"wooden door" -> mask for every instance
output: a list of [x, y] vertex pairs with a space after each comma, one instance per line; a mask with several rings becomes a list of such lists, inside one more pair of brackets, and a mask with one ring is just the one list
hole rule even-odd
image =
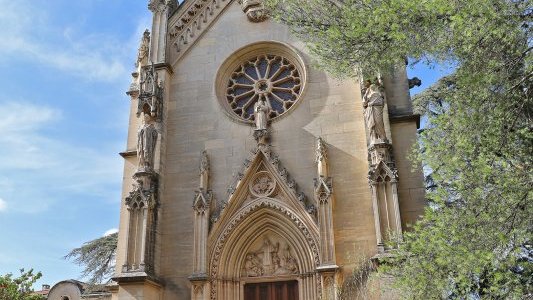
[[298, 300], [298, 281], [285, 281], [283, 282], [268, 282], [262, 283], [246, 284], [244, 288], [244, 300]]

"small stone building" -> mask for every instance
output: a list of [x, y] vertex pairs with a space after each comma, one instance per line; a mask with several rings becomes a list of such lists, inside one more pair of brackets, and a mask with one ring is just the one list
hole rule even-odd
[[49, 290], [47, 298], [49, 300], [111, 300], [111, 293], [105, 291], [103, 286], [102, 289], [97, 289], [95, 288], [89, 289], [87, 284], [76, 280], [65, 280], [57, 283]]
[[152, 28], [143, 35], [130, 88], [131, 104], [127, 149], [121, 154], [125, 160], [116, 273], [111, 291], [114, 299], [172, 300], [176, 299], [215, 300], [253, 300], [257, 299], [300, 300], [335, 299], [335, 291], [356, 266], [358, 259], [388, 254], [387, 240], [401, 239], [402, 231], [422, 213], [425, 204], [422, 170], [415, 170], [407, 157], [416, 138], [419, 116], [413, 114], [405, 69], [400, 65], [392, 76], [340, 81], [313, 67], [308, 51], [302, 42], [291, 36], [287, 27], [270, 19], [261, 0], [187, 0], [179, 5], [175, 0], [150, 0], [148, 6], [153, 15]]

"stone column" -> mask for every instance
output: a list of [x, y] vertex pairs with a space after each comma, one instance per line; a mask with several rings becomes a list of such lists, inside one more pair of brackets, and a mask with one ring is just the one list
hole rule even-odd
[[372, 204], [374, 220], [376, 236], [377, 245], [378, 249], [378, 253], [383, 253], [384, 251], [384, 247], [382, 235], [381, 230], [380, 213], [379, 209], [378, 200], [377, 190], [378, 186], [377, 182], [371, 182], [372, 198]]
[[317, 140], [316, 154], [315, 161], [317, 165], [317, 172], [318, 178], [315, 178], [315, 200], [318, 207], [318, 220], [320, 239], [320, 265], [317, 269], [321, 276], [323, 299], [336, 299], [335, 283], [338, 266], [336, 264], [333, 219], [333, 204], [332, 179], [329, 174], [327, 159], [327, 151], [325, 142], [319, 137]]
[[175, 8], [177, 0], [150, 0], [148, 6], [153, 15], [152, 28], [153, 38], [152, 36], [151, 47], [150, 60], [155, 63], [162, 63], [166, 62], [166, 45], [167, 27], [168, 19], [170, 15]]
[[207, 299], [208, 292], [207, 257], [207, 244], [209, 229], [209, 223], [212, 198], [212, 193], [209, 187], [209, 172], [210, 170], [209, 159], [205, 150], [201, 154], [199, 169], [199, 188], [196, 192], [193, 204], [194, 223], [193, 224], [194, 231], [193, 242], [193, 273], [188, 277], [192, 284], [191, 296], [193, 300], [198, 300]]
[[397, 185], [398, 179], [397, 171], [392, 150], [392, 144], [390, 136], [390, 129], [387, 130], [389, 122], [389, 115], [387, 102], [389, 99], [384, 92], [389, 90], [384, 88], [381, 81], [366, 81], [362, 92], [363, 96], [363, 105], [365, 108], [365, 120], [368, 137], [369, 168], [368, 179], [372, 194], [372, 203], [378, 253], [385, 253], [385, 241], [392, 235], [401, 237], [402, 232]]
[[391, 180], [392, 193], [393, 211], [393, 221], [395, 228], [394, 227], [395, 235], [396, 233], [398, 239], [402, 240], [402, 229], [400, 212], [397, 185], [398, 184], [396, 179], [392, 179], [394, 180]]

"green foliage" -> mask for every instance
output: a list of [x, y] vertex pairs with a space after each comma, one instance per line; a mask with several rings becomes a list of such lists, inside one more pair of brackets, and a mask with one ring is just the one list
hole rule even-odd
[[73, 249], [70, 253], [65, 256], [66, 259], [74, 259], [74, 262], [84, 267], [82, 277], [87, 277], [90, 285], [98, 284], [109, 278], [113, 274], [115, 265], [115, 258], [118, 239], [118, 233], [114, 233], [85, 243], [81, 247]]
[[9, 273], [0, 277], [0, 300], [43, 300], [46, 298], [44, 296], [33, 294], [32, 285], [43, 275], [39, 272], [37, 273], [33, 273], [33, 268], [26, 272], [24, 269], [19, 270], [21, 274], [18, 278], [13, 278], [13, 274]]
[[269, 4], [276, 19], [289, 25], [295, 35], [305, 41], [321, 67], [338, 76], [357, 76], [360, 69], [365, 74], [386, 73], [397, 65], [400, 58], [407, 57], [412, 64], [421, 61], [428, 63], [451, 64], [456, 67], [455, 74], [442, 79], [414, 99], [419, 111], [428, 117], [428, 126], [420, 135], [416, 157], [432, 174], [433, 187], [428, 190], [429, 205], [422, 220], [407, 234], [394, 260], [395, 266], [386, 270], [396, 276], [404, 297], [410, 299], [519, 299], [533, 296], [533, 199], [532, 195], [533, 177], [531, 170], [533, 156], [532, 91], [532, 34], [533, 9], [530, 1], [510, 0], [423, 0], [270, 0]]
[[367, 258], [363, 257], [359, 257], [352, 272], [344, 280], [342, 285], [338, 287], [337, 292], [337, 300], [362, 300], [371, 299], [374, 291], [371, 289], [373, 272], [375, 271], [375, 267], [371, 260]]

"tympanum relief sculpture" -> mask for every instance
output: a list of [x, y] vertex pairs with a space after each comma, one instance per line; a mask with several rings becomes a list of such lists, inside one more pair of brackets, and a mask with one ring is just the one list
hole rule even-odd
[[250, 277], [255, 277], [279, 275], [298, 274], [298, 267], [296, 259], [292, 255], [290, 246], [287, 244], [283, 244], [279, 241], [273, 243], [268, 237], [264, 237], [263, 242], [260, 248], [249, 252], [246, 255], [244, 266], [245, 276]]

